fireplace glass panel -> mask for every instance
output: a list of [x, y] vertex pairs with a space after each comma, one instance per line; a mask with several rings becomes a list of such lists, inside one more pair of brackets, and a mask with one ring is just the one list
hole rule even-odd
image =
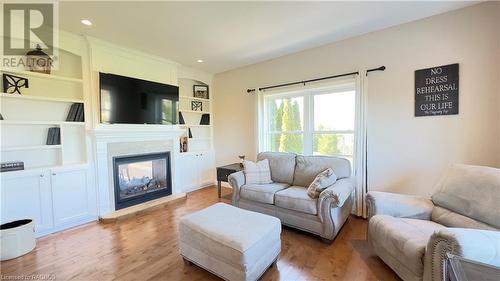
[[149, 193], [168, 188], [167, 181], [166, 159], [156, 159], [152, 160], [120, 164], [118, 165], [119, 197], [120, 200], [124, 200]]

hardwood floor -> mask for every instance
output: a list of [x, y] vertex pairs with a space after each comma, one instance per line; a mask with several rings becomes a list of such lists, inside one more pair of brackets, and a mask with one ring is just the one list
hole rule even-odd
[[[38, 240], [36, 250], [19, 258], [1, 263], [1, 279], [6, 279], [10, 276], [38, 275], [38, 280], [80, 280], [84, 281], [101, 280], [221, 280], [215, 276], [196, 266], [185, 266], [179, 254], [177, 227], [179, 219], [185, 215], [218, 202], [216, 187], [210, 187], [189, 194], [186, 201], [173, 204], [146, 214], [110, 224], [89, 223], [83, 226], [47, 236]], [[261, 280], [399, 280], [397, 276], [377, 257], [371, 253], [366, 241], [367, 221], [351, 216], [333, 243], [329, 245], [322, 243], [318, 237], [285, 227], [282, 234], [282, 251], [276, 267], [267, 270]], [[231, 190], [225, 189], [223, 193], [227, 194]], [[229, 202], [228, 198], [220, 200], [224, 202]]]

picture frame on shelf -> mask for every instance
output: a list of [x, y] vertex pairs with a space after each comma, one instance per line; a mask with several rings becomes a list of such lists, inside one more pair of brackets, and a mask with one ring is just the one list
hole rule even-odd
[[26, 78], [9, 74], [4, 73], [2, 76], [3, 92], [9, 94], [14, 94], [21, 95], [21, 89], [25, 88], [29, 88], [29, 82], [28, 78]]
[[184, 136], [180, 137], [180, 151], [181, 153], [189, 151], [188, 150], [188, 138], [187, 136]]
[[208, 99], [209, 99], [209, 89], [208, 85], [193, 85], [193, 97], [197, 98]]

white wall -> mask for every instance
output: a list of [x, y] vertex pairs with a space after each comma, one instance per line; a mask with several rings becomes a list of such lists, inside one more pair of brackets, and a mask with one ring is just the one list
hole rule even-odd
[[[219, 74], [214, 77], [214, 86], [217, 93], [214, 102], [216, 163], [220, 165], [239, 161], [237, 155], [244, 154], [251, 158], [256, 156], [256, 98], [244, 91], [249, 88], [350, 72], [384, 65], [388, 68], [385, 72], [373, 73], [368, 77], [368, 163], [369, 189], [382, 190], [414, 194], [429, 195], [433, 192], [433, 185], [451, 163], [467, 163], [500, 167], [500, 2], [487, 2], [470, 7], [350, 39]], [[414, 70], [452, 63], [460, 63], [460, 115], [414, 118]]]

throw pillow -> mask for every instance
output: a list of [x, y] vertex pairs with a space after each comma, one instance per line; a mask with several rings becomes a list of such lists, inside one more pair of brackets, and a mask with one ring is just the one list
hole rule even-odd
[[267, 158], [256, 163], [251, 161], [245, 160], [243, 163], [244, 167], [244, 171], [246, 182], [246, 184], [265, 184], [272, 183], [269, 162]]
[[329, 168], [324, 171], [318, 174], [308, 188], [307, 191], [308, 196], [313, 199], [318, 198], [320, 193], [325, 189], [336, 182], [337, 178], [337, 177], [331, 168]]

